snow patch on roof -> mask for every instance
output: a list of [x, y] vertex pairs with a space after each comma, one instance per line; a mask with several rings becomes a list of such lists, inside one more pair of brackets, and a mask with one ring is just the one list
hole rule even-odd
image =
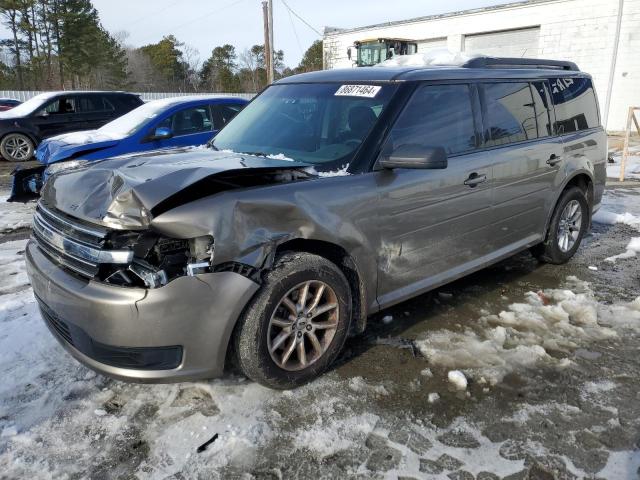
[[441, 66], [461, 66], [473, 58], [480, 55], [469, 55], [462, 52], [452, 52], [446, 49], [434, 49], [424, 53], [418, 53], [410, 55], [399, 55], [378, 64], [374, 67], [402, 67], [413, 66], [418, 67]]

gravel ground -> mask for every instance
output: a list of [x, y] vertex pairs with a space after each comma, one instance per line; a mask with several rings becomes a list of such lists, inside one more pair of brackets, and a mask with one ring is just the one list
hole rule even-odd
[[[5, 274], [0, 282], [0, 367], [0, 479], [29, 478], [138, 478], [142, 479], [231, 478], [395, 478], [506, 479], [640, 478], [640, 390], [638, 386], [640, 319], [640, 266], [638, 256], [614, 261], [605, 260], [623, 252], [640, 227], [640, 187], [608, 189], [603, 209], [612, 214], [630, 213], [622, 223], [596, 223], [575, 258], [564, 266], [541, 265], [526, 252], [449, 285], [433, 295], [421, 296], [372, 317], [366, 334], [350, 339], [337, 365], [318, 381], [291, 392], [273, 392], [232, 374], [215, 381], [173, 385], [132, 385], [104, 378], [79, 365], [56, 344], [39, 319], [21, 262], [29, 207], [16, 215], [2, 206], [0, 216], [15, 222], [0, 235], [0, 264]], [[215, 439], [199, 453], [198, 448], [210, 439]]]

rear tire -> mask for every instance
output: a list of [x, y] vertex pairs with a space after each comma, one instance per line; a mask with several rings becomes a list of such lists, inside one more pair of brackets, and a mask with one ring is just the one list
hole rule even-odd
[[532, 254], [542, 262], [553, 264], [563, 264], [573, 257], [579, 246], [590, 223], [590, 209], [587, 199], [582, 191], [576, 187], [570, 187], [564, 191], [559, 200], [552, 215], [545, 241], [531, 249]]
[[0, 153], [4, 159], [13, 162], [21, 162], [30, 160], [33, 155], [35, 146], [32, 140], [26, 135], [18, 133], [11, 133], [4, 136], [0, 142]]
[[251, 379], [270, 388], [289, 389], [305, 384], [322, 374], [338, 355], [347, 337], [351, 318], [351, 292], [347, 279], [336, 265], [322, 257], [307, 253], [286, 253], [277, 260], [272, 270], [266, 274], [262, 287], [247, 307], [234, 332], [233, 344], [236, 363], [242, 372]]

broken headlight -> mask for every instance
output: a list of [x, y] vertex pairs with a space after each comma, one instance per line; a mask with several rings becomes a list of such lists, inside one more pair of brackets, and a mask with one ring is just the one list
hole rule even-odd
[[83, 166], [88, 163], [88, 160], [72, 160], [66, 161], [56, 162], [50, 165], [45, 169], [44, 174], [45, 179], [53, 175], [62, 171], [75, 169]]
[[120, 248], [127, 247], [132, 248], [134, 253], [133, 261], [127, 266], [120, 266], [116, 269], [106, 272], [105, 281], [116, 285], [149, 288], [158, 288], [179, 277], [187, 275], [191, 276], [210, 272], [213, 259], [213, 238], [209, 236], [204, 236], [191, 239], [173, 239], [158, 235], [152, 232], [146, 232], [141, 234], [130, 233], [121, 235], [118, 242]]

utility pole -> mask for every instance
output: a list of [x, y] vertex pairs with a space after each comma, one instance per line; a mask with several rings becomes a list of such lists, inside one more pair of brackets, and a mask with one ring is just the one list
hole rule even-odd
[[273, 24], [273, 0], [268, 0], [268, 21], [269, 43], [269, 47], [268, 54], [265, 50], [266, 57], [268, 57], [267, 80], [269, 84], [273, 83], [275, 79], [274, 74], [274, 53], [275, 49], [274, 47]]
[[271, 84], [271, 55], [268, 53], [272, 51], [271, 40], [269, 14], [269, 6], [266, 0], [262, 2], [263, 12], [264, 34], [264, 49], [265, 67], [267, 74], [267, 83]]

